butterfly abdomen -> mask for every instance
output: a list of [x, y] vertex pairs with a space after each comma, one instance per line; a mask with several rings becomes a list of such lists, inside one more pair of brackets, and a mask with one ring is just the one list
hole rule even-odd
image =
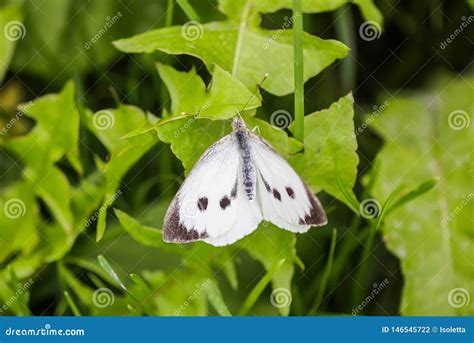
[[256, 184], [256, 174], [254, 166], [252, 162], [251, 155], [250, 146], [248, 138], [248, 133], [245, 131], [239, 131], [234, 132], [237, 142], [239, 149], [241, 165], [242, 177], [244, 190], [247, 197], [249, 201], [253, 200], [255, 196]]

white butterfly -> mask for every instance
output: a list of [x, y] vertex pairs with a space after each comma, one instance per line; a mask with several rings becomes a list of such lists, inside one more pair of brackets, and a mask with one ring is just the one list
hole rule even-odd
[[284, 158], [275, 151], [263, 138], [248, 130], [242, 119], [235, 117], [232, 124], [233, 132], [216, 142], [205, 152], [194, 166], [173, 200], [165, 216], [163, 238], [167, 242], [187, 242], [202, 240], [214, 246], [220, 246], [231, 244], [254, 231], [262, 220], [267, 220], [284, 229], [299, 233], [307, 232], [312, 225], [318, 226], [327, 224], [326, 214], [318, 200]]

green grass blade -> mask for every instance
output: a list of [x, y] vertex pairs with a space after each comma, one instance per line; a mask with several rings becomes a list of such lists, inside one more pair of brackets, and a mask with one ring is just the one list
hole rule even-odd
[[200, 22], [200, 18], [196, 11], [194, 9], [189, 3], [187, 0], [177, 0], [177, 3], [189, 19], [193, 21]]
[[64, 291], [64, 294], [66, 301], [74, 315], [75, 316], [82, 316], [82, 315], [78, 307], [75, 302], [71, 296], [68, 291]]
[[331, 273], [334, 256], [335, 248], [337, 240], [337, 230], [333, 228], [331, 239], [330, 248], [328, 256], [327, 264], [326, 265], [318, 292], [313, 306], [311, 310], [308, 315], [316, 315], [324, 295], [326, 291], [327, 284]]
[[252, 290], [247, 297], [238, 313], [239, 316], [246, 316], [249, 310], [253, 307], [265, 288], [271, 281], [274, 274], [281, 266], [285, 260], [283, 259], [273, 265], [273, 266], [260, 280], [257, 284]]
[[295, 128], [294, 135], [298, 140], [303, 141], [304, 139], [304, 80], [303, 45], [303, 23], [302, 0], [293, 0], [293, 12], [294, 24], [293, 28], [294, 50], [294, 78], [295, 88], [294, 103], [295, 115]]
[[98, 255], [98, 260], [99, 264], [105, 271], [123, 290], [127, 291], [127, 289], [121, 280], [108, 262], [103, 255]]
[[231, 316], [231, 314], [226, 305], [223, 299], [223, 297], [216, 283], [212, 281], [206, 289], [206, 294], [208, 299], [210, 303], [220, 316]]
[[165, 22], [165, 26], [167, 27], [171, 26], [173, 21], [174, 7], [174, 0], [168, 0], [167, 3], [166, 15]]

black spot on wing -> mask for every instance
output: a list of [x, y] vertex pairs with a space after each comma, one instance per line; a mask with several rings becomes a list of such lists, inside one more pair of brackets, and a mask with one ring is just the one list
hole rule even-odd
[[208, 203], [208, 198], [206, 197], [200, 197], [198, 201], [198, 209], [201, 211], [203, 211], [207, 209]]
[[229, 205], [230, 207], [231, 201], [227, 196], [226, 196], [224, 196], [220, 201], [220, 206], [224, 211]]
[[280, 202], [281, 200], [281, 195], [278, 191], [278, 190], [274, 188], [272, 192], [275, 199], [279, 200]]
[[200, 233], [193, 228], [188, 228], [181, 223], [180, 224], [179, 208], [176, 204], [172, 204], [172, 207], [170, 207], [166, 215], [163, 230], [163, 240], [166, 242], [182, 243], [199, 240], [203, 239], [208, 238], [207, 232]]
[[305, 184], [305, 189], [309, 200], [311, 205], [309, 213], [305, 214], [305, 217], [299, 219], [299, 225], [325, 225], [327, 222], [327, 218], [325, 212], [323, 208], [317, 199], [312, 192], [308, 189]]
[[290, 198], [295, 199], [295, 194], [292, 188], [288, 186], [285, 189], [287, 193]]

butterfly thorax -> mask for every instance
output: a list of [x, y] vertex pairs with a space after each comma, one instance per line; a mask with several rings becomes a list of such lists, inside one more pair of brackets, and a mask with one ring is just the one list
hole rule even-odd
[[236, 116], [233, 119], [232, 123], [232, 127], [234, 132], [241, 131], [246, 131], [248, 130], [246, 125], [245, 123], [240, 117]]
[[246, 128], [244, 123], [244, 127], [241, 129], [236, 129], [235, 125], [233, 134], [237, 142], [239, 152], [240, 164], [240, 169], [245, 193], [249, 201], [253, 200], [255, 196], [256, 186], [256, 173], [255, 168], [252, 162], [250, 145], [249, 140], [249, 132]]

